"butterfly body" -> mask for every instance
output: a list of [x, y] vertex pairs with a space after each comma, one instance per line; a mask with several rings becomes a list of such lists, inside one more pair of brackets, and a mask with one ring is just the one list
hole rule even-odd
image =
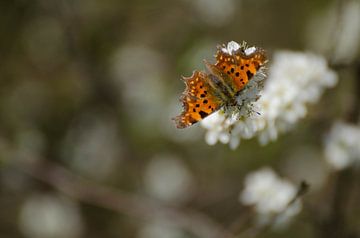
[[183, 77], [186, 87], [185, 91], [180, 99], [183, 103], [183, 112], [178, 116], [174, 118], [176, 124], [178, 128], [185, 128], [203, 119], [212, 113], [225, 106], [229, 106], [236, 105], [236, 98], [251, 79], [266, 62], [266, 57], [265, 52], [261, 49], [255, 47], [252, 53], [247, 53], [245, 45], [241, 46], [234, 42], [230, 42], [227, 47], [223, 46], [219, 46], [215, 56], [217, 61], [214, 65], [205, 61], [205, 65], [209, 73], [198, 71], [194, 71], [191, 77]]

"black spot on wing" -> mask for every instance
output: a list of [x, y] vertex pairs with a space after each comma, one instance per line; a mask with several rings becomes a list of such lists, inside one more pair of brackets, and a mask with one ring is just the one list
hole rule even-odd
[[208, 117], [208, 113], [204, 112], [205, 111], [200, 111], [199, 113], [202, 119], [206, 117], [207, 115]]
[[249, 80], [253, 75], [248, 69], [246, 73], [248, 78]]

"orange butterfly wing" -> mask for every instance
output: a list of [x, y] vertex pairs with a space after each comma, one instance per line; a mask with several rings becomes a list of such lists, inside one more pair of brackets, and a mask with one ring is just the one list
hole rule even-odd
[[230, 76], [235, 84], [237, 91], [241, 91], [246, 85], [251, 78], [256, 74], [260, 67], [264, 65], [267, 61], [265, 51], [260, 48], [256, 48], [254, 52], [248, 55], [246, 55], [240, 48], [231, 55], [226, 53], [221, 50], [222, 46], [219, 46], [216, 56], [217, 61], [215, 65], [219, 69]]
[[192, 76], [187, 78], [183, 76], [183, 80], [186, 84], [186, 88], [181, 98], [180, 99], [183, 103], [183, 112], [178, 116], [174, 118], [177, 128], [184, 128], [194, 124], [212, 113], [220, 108], [222, 104], [221, 100], [217, 97], [216, 98], [214, 90], [209, 84], [209, 79], [207, 74], [203, 72], [198, 71], [194, 71]]

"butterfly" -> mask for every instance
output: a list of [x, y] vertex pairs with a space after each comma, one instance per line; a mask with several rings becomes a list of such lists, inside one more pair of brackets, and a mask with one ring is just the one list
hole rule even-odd
[[247, 44], [244, 42], [240, 45], [233, 40], [226, 45], [219, 45], [215, 56], [216, 63], [212, 64], [204, 60], [205, 65], [208, 73], [195, 70], [190, 77], [182, 77], [186, 87], [180, 99], [183, 104], [183, 112], [174, 118], [177, 128], [186, 128], [200, 121], [211, 114], [225, 106], [234, 106], [237, 104], [236, 97], [241, 94], [248, 83], [265, 64], [267, 61], [266, 53], [263, 49], [256, 47], [247, 47]]

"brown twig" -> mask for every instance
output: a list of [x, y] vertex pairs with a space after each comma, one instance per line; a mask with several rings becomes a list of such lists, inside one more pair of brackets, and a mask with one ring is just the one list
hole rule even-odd
[[144, 220], [150, 220], [156, 218], [163, 219], [167, 221], [172, 225], [188, 231], [199, 237], [210, 238], [226, 237], [231, 237], [221, 226], [207, 216], [194, 210], [175, 208], [162, 205], [155, 201], [146, 198], [124, 193], [124, 192], [110, 188], [85, 180], [74, 174], [65, 168], [50, 162], [21, 163], [16, 165], [16, 168], [37, 179], [51, 186], [55, 189], [70, 197], [79, 201], [121, 213]]

